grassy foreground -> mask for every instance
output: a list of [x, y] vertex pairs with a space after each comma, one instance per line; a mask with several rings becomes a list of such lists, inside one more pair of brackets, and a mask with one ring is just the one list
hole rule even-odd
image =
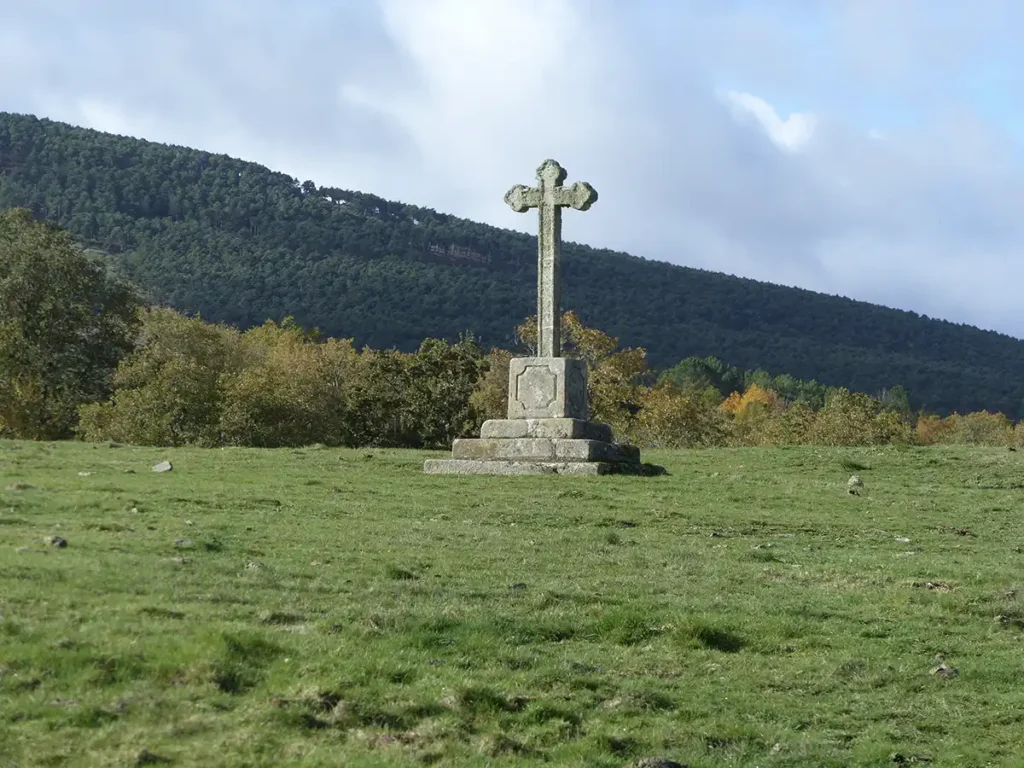
[[[441, 477], [420, 474], [424, 454], [410, 451], [157, 449], [0, 441], [0, 766], [12, 765], [489, 765], [624, 766], [651, 755], [695, 766], [877, 766], [929, 761], [930, 766], [1024, 765], [1024, 454], [992, 449], [748, 449], [644, 454], [672, 474], [657, 478]], [[863, 497], [847, 496], [845, 480], [854, 472], [866, 482]], [[149, 467], [167, 457], [175, 470], [157, 475]], [[42, 541], [53, 534], [68, 541], [64, 549]]]

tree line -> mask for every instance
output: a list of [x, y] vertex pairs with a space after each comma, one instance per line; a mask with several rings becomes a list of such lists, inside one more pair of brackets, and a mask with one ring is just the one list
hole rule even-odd
[[[0, 213], [0, 436], [35, 439], [77, 438], [163, 446], [376, 446], [444, 448], [456, 437], [476, 435], [484, 419], [505, 417], [510, 358], [533, 353], [536, 337], [534, 317], [517, 326], [510, 347], [485, 349], [469, 335], [452, 342], [428, 337], [413, 351], [379, 350], [305, 329], [292, 319], [270, 320], [246, 330], [146, 304], [140, 293], [79, 247], [69, 233], [52, 224], [34, 221], [27, 209]], [[645, 349], [620, 346], [617, 339], [568, 312], [563, 316], [564, 354], [587, 360], [592, 418], [612, 425], [620, 439], [646, 447], [813, 444], [830, 445], [959, 443], [1013, 445], [1024, 442], [1024, 429], [1000, 413], [978, 412], [945, 416], [912, 412], [908, 393], [899, 386], [873, 396], [758, 370], [744, 371], [713, 358], [690, 358], [659, 374], [649, 366]]]
[[[485, 348], [512, 346], [514, 324], [533, 310], [536, 261], [536, 238], [363, 193], [315, 184], [221, 155], [105, 134], [28, 116], [0, 113], [0, 209], [25, 206], [38, 218], [58, 223], [144, 291], [145, 301], [246, 329], [291, 316], [305, 328], [319, 327], [326, 336], [353, 339], [353, 345], [415, 353], [424, 337], [456, 341], [469, 333]], [[911, 394], [913, 407], [942, 414], [989, 409], [1024, 417], [1024, 344], [1007, 336], [846, 299], [642, 259], [568, 243], [563, 249], [564, 303], [590, 325], [597, 324], [628, 347], [645, 348], [650, 366], [663, 371], [684, 359], [716, 357], [745, 370], [760, 369], [874, 394], [902, 383]]]

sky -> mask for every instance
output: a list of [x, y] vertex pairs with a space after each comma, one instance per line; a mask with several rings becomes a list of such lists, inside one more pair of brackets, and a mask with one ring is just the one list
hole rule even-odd
[[513, 213], [501, 199], [514, 183], [532, 184], [539, 162], [551, 156], [601, 196], [590, 211], [565, 213], [564, 238], [664, 261], [856, 298], [1024, 337], [1024, 257], [1024, 48], [1015, 37], [1024, 26], [1024, 4], [1016, 0], [300, 0], [176, 0], [172, 4], [131, 0], [0, 0], [0, 111], [30, 113], [93, 128], [237, 156], [321, 185], [359, 190], [511, 229], [533, 231], [536, 217]]

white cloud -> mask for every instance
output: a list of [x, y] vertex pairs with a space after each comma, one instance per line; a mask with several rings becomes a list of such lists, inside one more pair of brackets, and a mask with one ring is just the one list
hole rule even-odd
[[798, 151], [811, 139], [816, 123], [815, 115], [806, 113], [791, 113], [785, 120], [780, 117], [774, 107], [762, 99], [751, 94], [730, 91], [725, 94], [725, 98], [733, 105], [734, 111], [739, 117], [752, 116], [760, 125], [774, 143], [781, 148], [788, 151]]
[[[983, 0], [970, 4], [916, 0], [794, 0], [763, 5], [649, 0], [398, 0], [285, 3], [269, 0], [182, 0], [172, 8], [126, 0], [99, 0], [88, 9], [73, 0], [40, 0], [4, 7], [0, 70], [19, 75], [0, 79], [0, 107], [240, 156], [321, 184], [358, 189], [507, 227], [532, 228], [532, 217], [514, 215], [501, 200], [510, 185], [531, 181], [539, 161], [553, 156], [602, 196], [591, 212], [566, 216], [566, 237], [655, 258], [871, 300], [1023, 334], [1017, 287], [1024, 281], [1024, 171], [1013, 159], [1020, 149], [962, 98], [965, 68], [1024, 22], [1022, 9], [1008, 0]], [[781, 116], [779, 104], [799, 104], [801, 111]]]

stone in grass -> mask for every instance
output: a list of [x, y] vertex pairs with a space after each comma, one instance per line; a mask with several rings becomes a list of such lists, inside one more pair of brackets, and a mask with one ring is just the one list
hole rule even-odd
[[688, 768], [685, 765], [669, 759], [653, 757], [645, 757], [632, 764], [632, 768]]
[[163, 473], [172, 471], [173, 467], [172, 463], [168, 459], [157, 464], [152, 467], [152, 471], [156, 473]]
[[854, 475], [849, 478], [847, 485], [847, 490], [850, 495], [860, 495], [864, 489], [864, 484], [861, 478], [856, 475]]
[[191, 539], [185, 538], [180, 538], [175, 540], [174, 545], [176, 548], [183, 549], [190, 549], [194, 547], [194, 543]]
[[928, 763], [932, 762], [932, 758], [925, 755], [904, 755], [900, 753], [893, 753], [890, 758], [893, 763], [899, 766], [922, 763]]
[[44, 542], [52, 546], [59, 548], [65, 548], [68, 546], [68, 542], [63, 538], [59, 536], [53, 535], [45, 538]]
[[955, 677], [959, 675], [959, 671], [957, 668], [947, 664], [942, 654], [937, 654], [933, 661], [938, 665], [932, 668], [931, 674], [947, 679]]
[[137, 752], [134, 758], [134, 765], [139, 766], [166, 763], [172, 762], [169, 758], [156, 754], [145, 748]]

